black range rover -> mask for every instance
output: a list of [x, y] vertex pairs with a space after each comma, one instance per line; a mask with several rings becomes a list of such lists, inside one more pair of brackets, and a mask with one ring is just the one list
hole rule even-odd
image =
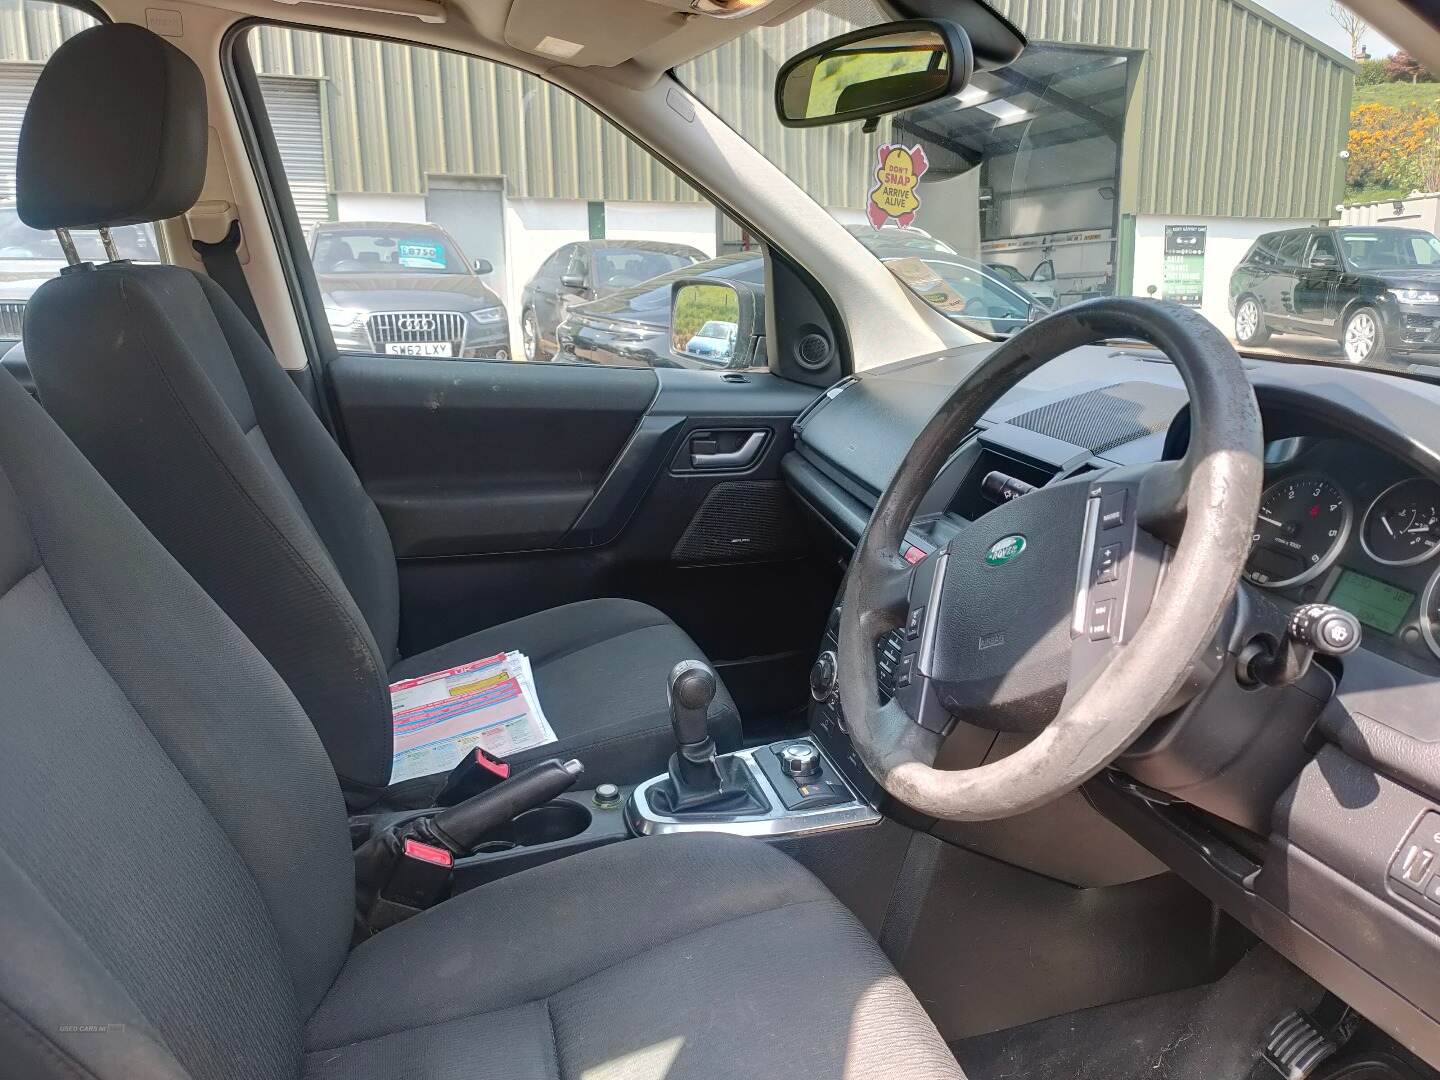
[[1229, 308], [1235, 319], [1235, 339], [1242, 345], [1262, 345], [1273, 332], [1310, 334], [1329, 338], [1341, 344], [1346, 359], [1353, 364], [1382, 364], [1395, 355], [1429, 353], [1428, 358], [1440, 363], [1440, 240], [1425, 230], [1382, 226], [1294, 228], [1259, 236], [1230, 278]]

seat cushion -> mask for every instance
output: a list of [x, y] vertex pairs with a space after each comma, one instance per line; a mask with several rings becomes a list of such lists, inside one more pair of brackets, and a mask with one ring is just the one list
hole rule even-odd
[[[558, 607], [493, 627], [399, 662], [390, 671], [392, 681], [427, 674], [508, 650], [519, 650], [529, 656], [543, 709], [559, 741], [514, 757], [518, 763], [560, 755], [578, 756], [586, 767], [585, 783], [636, 783], [662, 772], [674, 747], [668, 712], [667, 683], [670, 670], [679, 660], [704, 658], [702, 653], [686, 633], [654, 607], [624, 599], [596, 599]], [[722, 683], [710, 710], [710, 730], [721, 752], [740, 748], [741, 732], [738, 712]]]
[[307, 1029], [309, 1080], [482, 1080], [716, 1080], [721, 1077], [874, 1080], [957, 1080], [963, 1075], [930, 1020], [861, 925], [816, 879], [792, 860], [756, 840], [699, 834], [631, 840], [549, 864], [461, 895], [357, 947]]

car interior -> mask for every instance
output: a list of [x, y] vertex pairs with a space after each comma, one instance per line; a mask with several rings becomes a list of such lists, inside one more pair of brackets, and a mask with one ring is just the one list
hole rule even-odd
[[[13, 163], [17, 218], [64, 260], [30, 295], [0, 383], [0, 1075], [25, 1080], [1269, 1080], [1426, 1080], [1440, 1076], [1440, 575], [1440, 383], [1428, 375], [1241, 352], [1197, 306], [1135, 294], [1033, 305], [1005, 335], [953, 316], [953, 289], [917, 255], [897, 271], [679, 74], [752, 33], [783, 44], [782, 62], [743, 64], [732, 102], [781, 126], [788, 146], [831, 132], [883, 218], [942, 203], [919, 174], [967, 174], [964, 148], [938, 138], [900, 163], [868, 142], [882, 120], [903, 132], [1013, 65], [1029, 46], [1014, 4], [969, 0], [885, 0], [858, 28], [822, 39], [798, 32], [830, 5], [798, 0], [74, 0], [82, 17], [35, 73]], [[313, 258], [283, 115], [261, 85], [282, 31], [333, 63], [319, 97], [344, 95], [338, 70], [423, 119], [418, 87], [478, 58], [592, 109], [648, 179], [718, 237], [732, 231], [764, 272], [685, 278], [691, 244], [594, 246], [598, 279], [634, 291], [662, 273], [673, 326], [748, 360], [711, 368], [478, 359], [340, 349], [315, 276], [402, 265], [400, 226], [325, 236]], [[403, 696], [438, 680], [438, 711], [511, 687], [530, 710], [402, 770]], [[1415, 0], [1356, 0], [1352, 7], [1421, 62], [1440, 71], [1440, 12]], [[526, 169], [583, 133], [541, 110], [527, 114]], [[536, 265], [557, 248], [548, 209], [520, 194], [505, 213], [537, 221]], [[512, 124], [480, 80], [465, 99], [477, 133]], [[404, 149], [373, 116], [355, 132], [388, 162]], [[485, 236], [450, 231], [480, 275], [493, 270]], [[570, 229], [616, 227], [622, 211], [592, 200]], [[363, 64], [417, 48], [422, 74]], [[445, 311], [395, 314], [396, 332], [419, 334]], [[509, 739], [539, 702], [538, 740]], [[1097, 104], [1071, 104], [1093, 128], [1113, 121]], [[991, 287], [969, 256], [956, 273]]]

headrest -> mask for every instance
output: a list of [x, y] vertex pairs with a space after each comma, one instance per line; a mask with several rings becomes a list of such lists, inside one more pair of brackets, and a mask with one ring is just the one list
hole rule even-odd
[[204, 81], [197, 66], [181, 51], [146, 28], [131, 24], [108, 24], [87, 29], [60, 46], [43, 69], [30, 100], [21, 129], [16, 174], [18, 215], [26, 225], [39, 229], [71, 228], [88, 229], [156, 221], [187, 212], [199, 197], [205, 173], [208, 123]]

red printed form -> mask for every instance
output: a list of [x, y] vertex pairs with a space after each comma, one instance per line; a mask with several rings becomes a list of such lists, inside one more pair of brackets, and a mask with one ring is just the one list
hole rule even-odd
[[391, 783], [446, 772], [478, 745], [493, 756], [503, 758], [557, 740], [541, 708], [527, 656], [510, 651], [443, 671], [391, 684], [394, 733]]

